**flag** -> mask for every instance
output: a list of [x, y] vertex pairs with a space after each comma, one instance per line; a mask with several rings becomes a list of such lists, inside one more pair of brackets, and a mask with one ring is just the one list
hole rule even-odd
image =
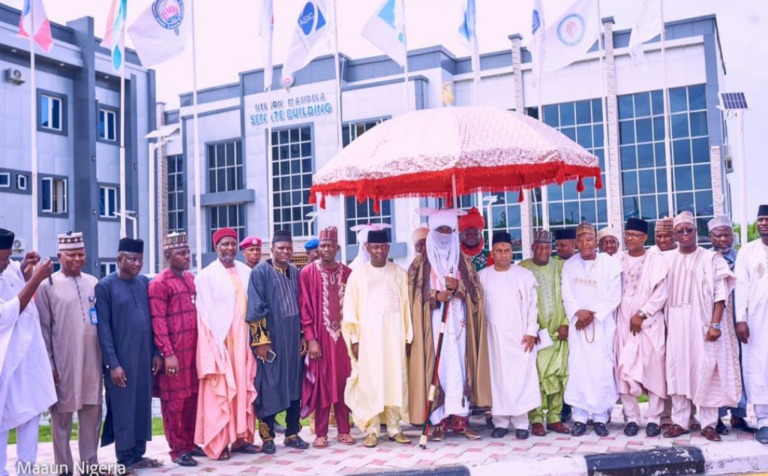
[[186, 0], [154, 0], [147, 9], [143, 11], [133, 24], [128, 28], [128, 32], [131, 37], [143, 67], [150, 67], [173, 58], [183, 53], [188, 43], [192, 28], [193, 2]]
[[327, 51], [332, 43], [334, 31], [331, 24], [332, 18], [326, 4], [326, 0], [308, 0], [300, 13], [295, 26], [294, 33], [282, 71], [283, 81], [288, 84], [296, 71], [304, 67], [321, 52]]
[[462, 13], [463, 12], [460, 26], [458, 32], [461, 40], [471, 53], [471, 62], [476, 82], [479, 78], [480, 66], [479, 50], [476, 33], [476, 9], [475, 0], [464, 0]]
[[403, 10], [403, 0], [385, 0], [366, 24], [362, 32], [362, 36], [368, 40], [375, 46], [381, 50], [401, 67], [404, 67], [406, 59], [404, 25], [402, 16]]
[[528, 47], [529, 52], [532, 54], [533, 64], [534, 83], [538, 84], [543, 73], [544, 55], [543, 47], [545, 27], [544, 13], [542, 4], [542, 0], [534, 0], [534, 6], [532, 14], [532, 40]]
[[120, 71], [123, 63], [124, 43], [124, 32], [127, 10], [127, 0], [113, 0], [107, 21], [107, 28], [101, 46], [110, 50], [112, 57], [112, 66], [115, 71]]
[[662, 4], [662, 0], [643, 0], [640, 6], [639, 11], [632, 29], [629, 45], [631, 58], [634, 64], [641, 64], [645, 61], [645, 57], [643, 47], [643, 43], [651, 40], [662, 33], [662, 17], [661, 13]]
[[600, 33], [600, 24], [597, 11], [597, 0], [578, 0], [551, 26], [545, 31], [541, 46], [543, 65], [542, 72], [549, 72], [558, 70], [582, 58], [594, 44]]
[[[42, 0], [25, 0], [19, 26], [19, 36], [29, 38], [31, 33], [36, 43], [46, 52], [50, 52], [53, 45], [53, 41], [50, 24], [46, 14]], [[32, 9], [34, 6], [34, 25], [32, 25]]]
[[264, 58], [265, 62], [264, 75], [264, 80], [265, 90], [270, 89], [273, 81], [273, 44], [274, 22], [274, 15], [273, 0], [261, 0], [261, 15], [259, 29], [259, 34], [262, 40], [262, 45], [264, 49]]

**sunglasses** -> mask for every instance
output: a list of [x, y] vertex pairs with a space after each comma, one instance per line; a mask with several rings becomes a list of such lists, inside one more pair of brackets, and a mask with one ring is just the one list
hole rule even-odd
[[683, 236], [692, 234], [696, 233], [694, 228], [682, 228], [674, 231], [675, 235], [679, 236]]

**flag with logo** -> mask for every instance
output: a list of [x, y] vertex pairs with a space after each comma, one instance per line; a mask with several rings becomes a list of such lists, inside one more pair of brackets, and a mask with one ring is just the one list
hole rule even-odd
[[291, 79], [295, 73], [303, 68], [320, 53], [328, 50], [332, 43], [335, 25], [332, 25], [332, 13], [328, 7], [325, 0], [309, 0], [305, 4], [300, 13], [294, 28], [294, 33], [282, 71], [283, 80]]
[[476, 7], [475, 0], [463, 0], [462, 17], [458, 33], [462, 42], [469, 50], [471, 54], [471, 59], [472, 67], [475, 77], [476, 83], [479, 79], [480, 67], [479, 49], [478, 45], [476, 27]]
[[662, 0], [645, 0], [640, 5], [639, 12], [632, 29], [629, 43], [630, 53], [633, 63], [637, 65], [644, 63], [645, 57], [643, 47], [643, 43], [651, 40], [662, 33], [662, 17], [661, 13], [662, 4]]
[[597, 0], [578, 0], [572, 4], [570, 8], [545, 31], [541, 49], [543, 53], [543, 72], [550, 72], [555, 71], [583, 58], [598, 38], [600, 31], [600, 22], [598, 21]]
[[131, 37], [140, 60], [144, 67], [149, 67], [166, 61], [182, 54], [187, 46], [192, 27], [193, 2], [189, 0], [153, 0], [147, 9], [143, 11], [133, 24], [128, 29], [128, 33]]
[[532, 41], [527, 47], [532, 56], [533, 65], [534, 84], [538, 84], [543, 73], [543, 65], [544, 51], [543, 47], [545, 27], [544, 13], [542, 4], [542, 0], [534, 0], [534, 6], [532, 14]]
[[[50, 52], [53, 45], [53, 41], [50, 24], [46, 14], [42, 0], [25, 0], [20, 21], [18, 34], [22, 37], [28, 38], [32, 36], [37, 44], [46, 52]], [[34, 26], [33, 24], [33, 15], [34, 17]]]
[[264, 72], [264, 80], [265, 90], [271, 88], [273, 80], [273, 45], [274, 23], [274, 13], [273, 0], [261, 0], [259, 31], [262, 42], [265, 63]]
[[107, 21], [107, 28], [101, 46], [111, 50], [112, 64], [114, 70], [119, 72], [122, 67], [124, 52], [124, 37], [127, 6], [127, 0], [113, 0]]
[[365, 26], [362, 32], [362, 36], [383, 52], [401, 67], [405, 66], [406, 57], [405, 44], [405, 36], [403, 18], [403, 0], [384, 0]]

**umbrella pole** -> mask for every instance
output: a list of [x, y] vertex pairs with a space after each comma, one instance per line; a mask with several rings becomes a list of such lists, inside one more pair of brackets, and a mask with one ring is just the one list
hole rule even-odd
[[457, 199], [456, 180], [455, 172], [452, 176], [452, 182], [453, 202], [453, 208], [458, 209], [459, 207]]
[[438, 341], [435, 364], [433, 371], [432, 380], [428, 396], [427, 403], [425, 421], [423, 425], [422, 432], [420, 439], [419, 445], [422, 449], [426, 448], [428, 437], [428, 432], [430, 419], [435, 396], [442, 346], [443, 342], [448, 311], [451, 299], [450, 296], [448, 302], [444, 303], [443, 307], [440, 332], [438, 339]]

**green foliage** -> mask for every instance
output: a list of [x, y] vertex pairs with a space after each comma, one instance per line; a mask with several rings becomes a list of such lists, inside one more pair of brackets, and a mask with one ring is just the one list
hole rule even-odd
[[[748, 241], [751, 242], [760, 239], [759, 231], [758, 233], [757, 229], [756, 222], [753, 222], [748, 225]], [[734, 234], [740, 236], [741, 234], [741, 226], [737, 224], [733, 228]]]

